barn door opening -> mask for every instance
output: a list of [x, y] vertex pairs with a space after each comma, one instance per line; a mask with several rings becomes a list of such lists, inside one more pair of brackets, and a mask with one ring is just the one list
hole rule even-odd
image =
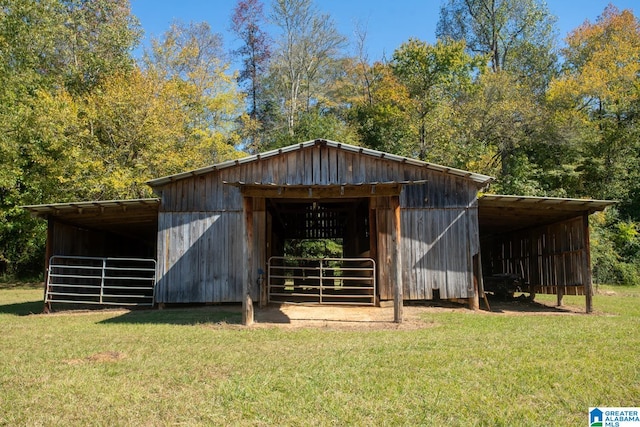
[[[267, 276], [270, 302], [304, 302], [370, 304], [375, 303], [375, 263], [370, 257], [369, 198], [331, 198], [312, 200], [278, 199], [267, 199], [266, 204], [270, 233], [268, 244], [269, 267]], [[324, 291], [337, 292], [342, 296], [333, 298], [323, 298]]]

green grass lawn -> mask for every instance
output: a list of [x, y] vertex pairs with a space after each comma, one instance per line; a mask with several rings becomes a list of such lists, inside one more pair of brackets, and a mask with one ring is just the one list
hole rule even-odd
[[[237, 325], [240, 314], [194, 309], [175, 309], [126, 313], [110, 311], [40, 315], [42, 290], [39, 286], [0, 284], [0, 425], [406, 425], [517, 426], [586, 425], [589, 406], [640, 406], [640, 288], [600, 287], [616, 294], [594, 296], [595, 315], [514, 315], [474, 313], [468, 310], [428, 313], [423, 320], [431, 327], [412, 330], [342, 330], [326, 328], [247, 328]], [[585, 298], [565, 296], [565, 304], [581, 305]], [[555, 301], [555, 296], [539, 296], [537, 300]]]

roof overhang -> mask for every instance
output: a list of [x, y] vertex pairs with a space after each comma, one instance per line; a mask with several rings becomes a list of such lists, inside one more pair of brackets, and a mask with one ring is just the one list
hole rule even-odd
[[53, 219], [61, 223], [92, 230], [105, 231], [130, 236], [139, 237], [146, 236], [157, 231], [158, 211], [160, 202], [158, 198], [147, 198], [145, 199], [113, 200], [105, 201], [89, 201], [34, 205], [22, 206], [25, 210], [29, 211], [33, 216], [46, 219]]
[[238, 187], [245, 196], [255, 197], [276, 198], [311, 199], [349, 198], [368, 197], [379, 197], [399, 195], [403, 185], [422, 184], [428, 182], [425, 180], [418, 181], [400, 181], [378, 182], [349, 184], [313, 185], [283, 185], [271, 182], [267, 183], [257, 182], [251, 183], [239, 182], [230, 182], [224, 181], [223, 184]]
[[485, 237], [552, 224], [605, 209], [606, 207], [617, 203], [616, 201], [585, 199], [540, 197], [501, 195], [484, 194], [478, 199], [480, 236]]

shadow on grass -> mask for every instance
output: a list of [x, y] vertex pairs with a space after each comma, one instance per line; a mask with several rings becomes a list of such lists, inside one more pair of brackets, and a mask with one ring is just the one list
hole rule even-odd
[[256, 323], [267, 323], [284, 324], [288, 324], [292, 322], [290, 317], [285, 314], [282, 310], [282, 305], [271, 305], [263, 308], [259, 308], [254, 311], [254, 317]]
[[32, 301], [9, 304], [4, 305], [0, 305], [0, 314], [10, 314], [18, 316], [25, 316], [33, 314], [39, 314], [43, 312], [43, 300], [35, 300], [37, 301]]
[[35, 290], [44, 289], [44, 285], [43, 282], [39, 282], [27, 281], [23, 282], [17, 281], [8, 281], [0, 280], [0, 290], [16, 289]]
[[191, 307], [189, 308], [171, 308], [160, 310], [155, 309], [143, 310], [133, 310], [125, 312], [124, 314], [101, 321], [100, 324], [162, 324], [185, 325], [212, 324], [222, 323], [231, 324], [240, 324], [242, 319], [241, 313], [232, 307]]
[[[547, 313], [551, 314], [576, 313], [575, 310], [565, 307], [559, 307], [554, 305], [550, 305], [531, 300], [522, 296], [509, 299], [503, 299], [491, 296], [488, 296], [492, 312], [499, 313], [513, 312], [526, 314], [527, 313]], [[484, 303], [481, 302], [481, 307], [484, 308]]]

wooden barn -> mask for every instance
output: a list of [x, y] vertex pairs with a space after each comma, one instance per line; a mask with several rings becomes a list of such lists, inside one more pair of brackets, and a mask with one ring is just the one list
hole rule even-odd
[[[396, 321], [401, 321], [403, 301], [441, 299], [465, 300], [475, 308], [483, 291], [483, 277], [518, 276], [529, 292], [587, 294], [587, 311], [591, 311], [591, 280], [587, 216], [611, 203], [607, 201], [478, 195], [493, 179], [488, 176], [331, 141], [316, 140], [147, 182], [158, 198], [148, 199], [26, 206], [32, 213], [49, 220], [47, 302], [72, 302], [76, 295], [102, 294], [95, 304], [118, 303], [138, 297], [152, 305], [243, 302], [246, 323], [251, 323], [253, 302], [292, 302], [377, 305], [386, 300], [394, 303]], [[92, 292], [86, 288], [82, 270], [97, 271], [103, 277]], [[102, 289], [110, 277], [112, 291]], [[154, 263], [142, 267], [145, 260]]]

